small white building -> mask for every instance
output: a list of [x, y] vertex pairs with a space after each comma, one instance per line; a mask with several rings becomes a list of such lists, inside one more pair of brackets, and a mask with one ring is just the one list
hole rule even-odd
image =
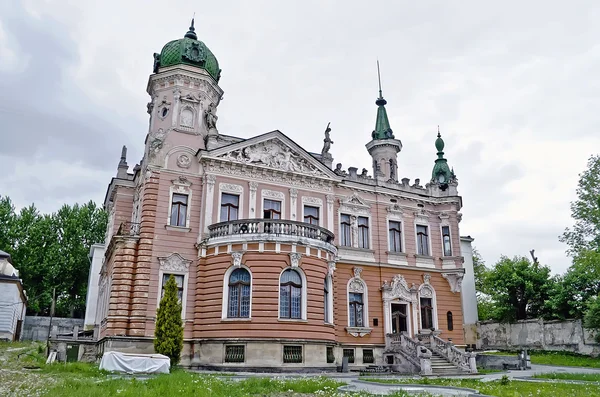
[[4, 340], [15, 341], [20, 339], [23, 321], [25, 319], [27, 298], [22, 282], [19, 278], [19, 272], [13, 266], [10, 255], [0, 249], [0, 340]]

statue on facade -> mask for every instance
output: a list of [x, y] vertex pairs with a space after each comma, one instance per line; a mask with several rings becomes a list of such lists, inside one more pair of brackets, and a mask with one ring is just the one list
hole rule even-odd
[[334, 142], [331, 140], [330, 135], [331, 128], [330, 127], [330, 123], [328, 123], [328, 124], [325, 131], [324, 145], [321, 154], [322, 158], [329, 154], [330, 157], [329, 151], [331, 147], [331, 146]]
[[216, 125], [218, 118], [218, 117], [215, 113], [216, 109], [214, 103], [210, 103], [205, 111], [204, 117], [210, 134], [213, 129], [216, 133]]
[[342, 163], [337, 163], [335, 170], [334, 168], [334, 173], [337, 175], [341, 176], [345, 176], [347, 175], [346, 171], [342, 170]]

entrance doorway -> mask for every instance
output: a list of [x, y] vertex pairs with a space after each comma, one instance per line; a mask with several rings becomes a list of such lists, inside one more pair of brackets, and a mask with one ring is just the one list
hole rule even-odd
[[392, 334], [408, 333], [408, 315], [407, 317], [408, 309], [408, 305], [401, 303], [391, 303], [391, 308], [392, 316], [391, 314], [392, 324]]

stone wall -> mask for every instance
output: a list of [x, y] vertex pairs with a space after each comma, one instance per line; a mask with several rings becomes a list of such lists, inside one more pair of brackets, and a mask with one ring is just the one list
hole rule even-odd
[[519, 321], [512, 324], [504, 323], [480, 322], [477, 326], [478, 337], [476, 346], [481, 349], [518, 349], [523, 347], [531, 349], [545, 350], [568, 351], [588, 355], [596, 356], [600, 355], [600, 345], [594, 341], [594, 332], [582, 327], [581, 320], [553, 321], [545, 321], [541, 319]]
[[[22, 336], [22, 340], [30, 340], [45, 341], [48, 336], [48, 328], [50, 324], [50, 317], [26, 316], [23, 326]], [[83, 330], [84, 319], [68, 318], [52, 317], [52, 335], [72, 333], [75, 326], [79, 327], [79, 330]]]

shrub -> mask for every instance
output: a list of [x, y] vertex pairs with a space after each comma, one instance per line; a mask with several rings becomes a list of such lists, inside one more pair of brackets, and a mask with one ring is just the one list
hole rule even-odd
[[596, 341], [600, 343], [600, 297], [597, 297], [590, 300], [587, 311], [584, 318], [584, 324], [586, 328], [596, 330], [596, 335], [595, 337]]
[[155, 351], [160, 354], [170, 357], [172, 367], [178, 363], [183, 346], [182, 306], [178, 296], [178, 288], [174, 277], [172, 274], [166, 283], [163, 296], [160, 301], [159, 307], [157, 310], [157, 315], [154, 344]]

